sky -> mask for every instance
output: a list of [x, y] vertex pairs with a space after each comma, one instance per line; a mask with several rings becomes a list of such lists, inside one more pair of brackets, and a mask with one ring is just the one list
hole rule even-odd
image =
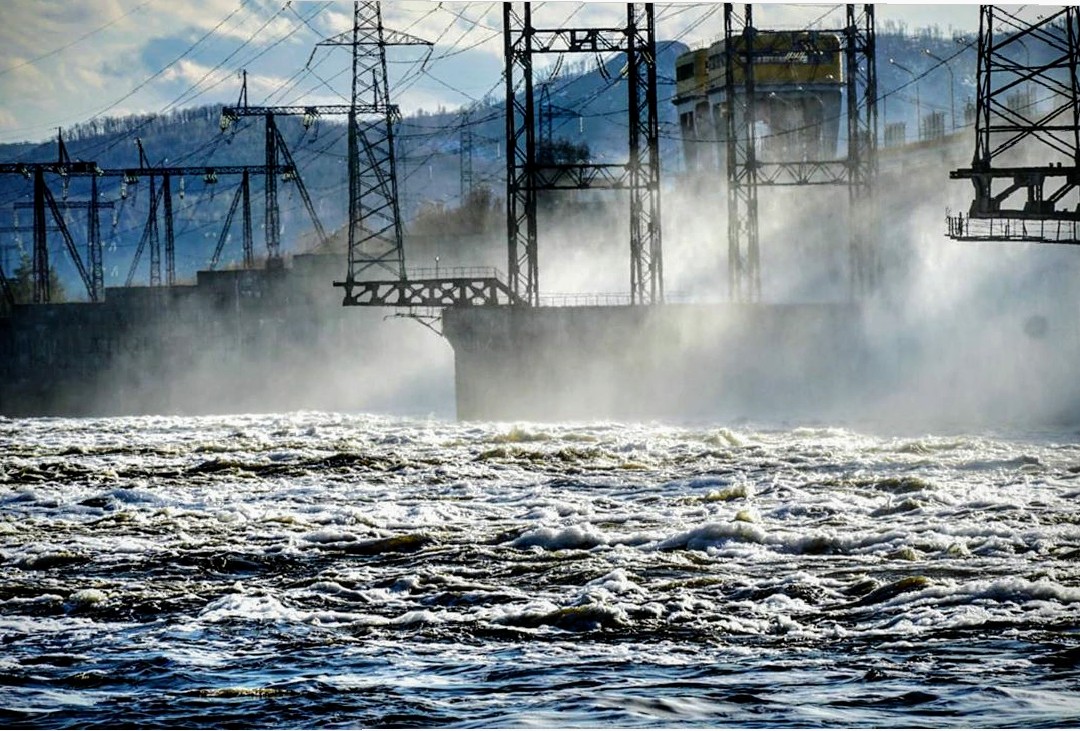
[[[237, 102], [240, 69], [247, 69], [250, 104], [323, 104], [347, 102], [349, 54], [346, 48], [315, 48], [316, 42], [351, 28], [352, 3], [345, 0], [1, 0], [0, 5], [0, 142], [38, 141], [54, 136], [57, 128], [108, 116], [165, 112], [183, 107]], [[500, 2], [383, 2], [384, 26], [434, 42], [429, 60], [419, 48], [393, 49], [389, 61], [393, 98], [406, 114], [422, 110], [453, 109], [490, 95], [501, 96], [502, 47]], [[659, 40], [675, 39], [692, 46], [706, 44], [723, 34], [722, 5], [711, 3], [658, 3], [657, 32]], [[977, 4], [966, 3], [925, 5], [892, 3], [875, 6], [879, 29], [888, 21], [905, 24], [910, 29], [936, 25], [944, 32], [978, 30]], [[625, 5], [610, 2], [551, 2], [534, 4], [534, 25], [549, 27], [623, 23]], [[766, 3], [753, 6], [758, 27], [804, 27], [817, 20], [819, 28], [838, 28], [844, 20], [843, 5]]]

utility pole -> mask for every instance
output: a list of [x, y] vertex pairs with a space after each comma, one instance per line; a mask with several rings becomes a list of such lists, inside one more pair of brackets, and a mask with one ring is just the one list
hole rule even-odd
[[471, 123], [471, 112], [466, 112], [463, 117], [459, 137], [459, 156], [460, 172], [459, 197], [460, 205], [464, 206], [473, 188], [473, 162], [474, 138]]
[[923, 137], [923, 125], [921, 111], [920, 91], [919, 76], [914, 72], [898, 62], [894, 59], [890, 57], [889, 63], [910, 75], [915, 84], [916, 102], [917, 132], [917, 141], [922, 141]]
[[950, 132], [954, 132], [957, 128], [957, 124], [955, 102], [955, 84], [954, 73], [950, 63], [932, 52], [928, 49], [923, 49], [926, 55], [944, 65], [949, 74], [950, 82], [950, 105], [951, 125]]

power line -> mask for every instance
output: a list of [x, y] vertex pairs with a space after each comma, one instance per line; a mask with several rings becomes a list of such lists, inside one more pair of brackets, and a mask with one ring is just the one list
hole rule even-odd
[[[189, 102], [223, 83], [226, 77], [220, 79], [209, 87], [200, 91], [187, 99], [183, 99], [204, 82], [211, 74], [220, 69], [250, 43], [289, 7], [288, 1], [257, 29], [239, 46], [206, 73], [187, 90], [165, 107], [162, 111], [166, 111], [184, 101]], [[241, 67], [257, 59], [280, 44], [300, 30], [300, 26], [296, 26], [283, 36], [244, 62]], [[315, 12], [319, 12], [318, 8]]]

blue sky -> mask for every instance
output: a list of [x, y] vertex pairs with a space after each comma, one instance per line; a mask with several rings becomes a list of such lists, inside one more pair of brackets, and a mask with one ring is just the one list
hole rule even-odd
[[[57, 126], [69, 126], [95, 117], [166, 111], [187, 106], [236, 101], [240, 68], [248, 69], [250, 103], [342, 103], [348, 93], [348, 52], [342, 48], [318, 50], [305, 71], [305, 66], [317, 41], [350, 28], [353, 3], [339, 0], [4, 0], [0, 5], [0, 143], [52, 137]], [[394, 50], [390, 63], [395, 99], [407, 113], [422, 109], [453, 108], [490, 94], [501, 95], [499, 77], [502, 67], [501, 2], [433, 2], [404, 0], [382, 3], [385, 25], [435, 42], [431, 61], [421, 69], [417, 49]], [[658, 36], [694, 45], [707, 43], [722, 33], [722, 8], [719, 4], [663, 3], [657, 5]], [[978, 6], [969, 3], [926, 5], [889, 3], [877, 5], [878, 24], [891, 20], [915, 28], [936, 24], [943, 30], [976, 31]], [[533, 5], [536, 25], [589, 25], [606, 20], [617, 26], [626, 9], [620, 2], [550, 2]], [[820, 18], [818, 27], [839, 28], [843, 19], [843, 5], [755, 3], [755, 17], [760, 27], [801, 27]]]

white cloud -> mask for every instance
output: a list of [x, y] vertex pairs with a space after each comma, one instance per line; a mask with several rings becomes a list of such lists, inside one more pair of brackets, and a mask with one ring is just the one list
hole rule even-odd
[[[201, 88], [212, 87], [262, 50], [293, 33], [288, 42], [282, 42], [258, 62], [272, 62], [275, 53], [289, 52], [306, 57], [306, 46], [314, 36], [289, 9], [282, 12], [284, 0], [208, 0], [181, 3], [168, 0], [8, 0], [0, 6], [0, 111], [7, 122], [0, 124], [0, 142], [49, 135], [53, 127], [81, 121], [115, 102], [109, 113], [120, 113], [124, 110], [154, 111], [168, 94], [162, 87], [175, 80], [198, 81], [194, 68], [206, 70], [224, 61], [222, 69], [206, 79]], [[158, 41], [181, 38], [190, 45], [218, 25], [210, 37], [187, 56], [126, 99], [122, 98], [142, 84], [161, 68], [143, 65], [144, 52]], [[250, 44], [226, 62], [224, 47], [232, 51], [251, 38]], [[307, 16], [319, 6], [304, 3], [298, 12]]]

